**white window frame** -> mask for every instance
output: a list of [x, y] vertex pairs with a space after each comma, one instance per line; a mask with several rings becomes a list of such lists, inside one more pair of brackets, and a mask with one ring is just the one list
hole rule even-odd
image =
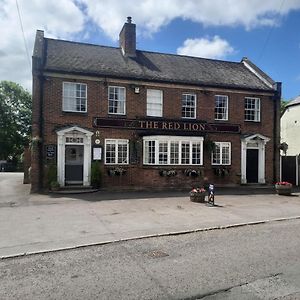
[[[163, 92], [162, 90], [152, 89], [147, 89], [147, 107], [146, 112], [147, 110], [147, 116], [158, 117], [162, 117], [163, 115]], [[154, 92], [159, 92], [160, 96], [159, 99], [158, 97], [152, 98], [150, 94], [150, 93]], [[154, 106], [155, 107], [155, 111], [158, 111], [158, 113], [153, 113], [155, 112], [151, 111], [150, 105]], [[160, 100], [157, 102], [155, 102], [154, 98]]]
[[[108, 86], [108, 114], [113, 115], [126, 115], [126, 88], [121, 86]], [[119, 90], [123, 90], [124, 92], [124, 99], [117, 99], [119, 100], [114, 99], [110, 99], [110, 90], [111, 88], [115, 89], [119, 91]], [[113, 102], [119, 102], [123, 104], [123, 113], [121, 112], [113, 113], [115, 112], [110, 112], [110, 103]], [[120, 98], [120, 93], [119, 96]]]
[[[184, 93], [183, 92], [181, 101], [182, 113], [182, 118], [185, 119], [196, 119], [196, 115], [197, 101], [197, 97], [195, 93]], [[188, 96], [193, 96], [194, 98], [194, 104], [193, 106], [183, 105], [183, 101], [187, 99], [184, 99], [184, 97]], [[187, 108], [194, 109], [194, 115], [192, 116], [184, 116], [183, 113], [184, 113], [183, 109], [184, 107]]]
[[[203, 143], [204, 137], [186, 136], [188, 137], [182, 136], [157, 136], [149, 136], [143, 137], [143, 164], [145, 165], [160, 166], [164, 165], [185, 166], [189, 165], [196, 166], [203, 166]], [[168, 158], [166, 164], [161, 164], [159, 160], [159, 143], [167, 143], [168, 147]], [[146, 144], [150, 141], [155, 141], [155, 158], [154, 163], [147, 162], [146, 157], [148, 150], [146, 150]], [[171, 143], [178, 143], [179, 150], [178, 159], [178, 164], [171, 164], [170, 160], [171, 160]], [[189, 164], [181, 164], [182, 158], [182, 143], [188, 143], [190, 148], [189, 159]], [[200, 144], [200, 164], [192, 164], [193, 158], [193, 152], [192, 150], [193, 144]]]
[[[245, 97], [244, 102], [244, 117], [245, 121], [250, 122], [260, 122], [261, 118], [260, 116], [261, 114], [261, 109], [260, 98], [254, 97]], [[245, 107], [247, 99], [248, 100], [254, 100], [255, 102], [254, 109], [246, 109]], [[254, 113], [254, 120], [252, 120], [246, 119], [246, 110], [249, 111], [253, 111]]]
[[[86, 113], [87, 111], [87, 84], [83, 83], [71, 82], [63, 82], [62, 101], [62, 110], [66, 112]], [[77, 86], [79, 86], [81, 91], [81, 86], [85, 86], [85, 94], [83, 97], [79, 96], [79, 97], [76, 95], [77, 91]], [[84, 101], [85, 110], [70, 109], [69, 107], [72, 106], [76, 108], [77, 104], [76, 101], [80, 101], [80, 107], [82, 105], [81, 101]], [[74, 96], [68, 95], [67, 86], [75, 88], [75, 94]]]
[[[229, 97], [226, 95], [215, 95], [215, 120], [220, 120], [227, 121], [228, 119], [228, 107]], [[225, 117], [223, 118], [217, 118], [216, 113], [217, 106], [216, 105], [217, 98], [219, 98], [219, 97], [223, 99], [226, 99], [225, 115]]]
[[[214, 142], [215, 145], [219, 145], [220, 149], [220, 155], [219, 160], [220, 162], [218, 163], [214, 163], [213, 161], [214, 151], [212, 151], [211, 156], [211, 164], [214, 165], [231, 165], [231, 142]], [[227, 147], [229, 148], [229, 162], [227, 163], [223, 163], [223, 158], [222, 156], [223, 152], [223, 148], [224, 148]]]
[[[106, 165], [128, 165], [129, 163], [129, 140], [127, 139], [105, 139], [105, 152], [104, 150], [105, 156], [104, 161]], [[109, 162], [108, 164], [106, 154], [107, 146], [108, 142], [110, 144], [114, 144], [115, 146], [115, 157], [114, 162]], [[126, 144], [126, 152], [127, 150], [126, 162], [120, 163], [118, 161], [118, 145], [123, 145]]]

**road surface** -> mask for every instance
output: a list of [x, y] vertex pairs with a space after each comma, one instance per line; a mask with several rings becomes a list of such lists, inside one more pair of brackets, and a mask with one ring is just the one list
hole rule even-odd
[[203, 299], [208, 300], [231, 299], [300, 299], [300, 220], [290, 220], [257, 225], [163, 237], [148, 238], [85, 248], [6, 259], [0, 260], [0, 299], [146, 299]]

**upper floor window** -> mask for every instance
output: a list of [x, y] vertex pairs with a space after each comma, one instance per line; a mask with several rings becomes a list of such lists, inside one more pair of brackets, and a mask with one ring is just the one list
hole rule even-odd
[[111, 114], [116, 114], [125, 115], [126, 111], [126, 102], [125, 89], [124, 87], [110, 86], [109, 85], [108, 92], [108, 113]]
[[144, 138], [144, 164], [151, 165], [203, 165], [203, 137], [187, 137], [165, 136], [149, 136]]
[[72, 112], [86, 112], [87, 110], [87, 84], [68, 82], [63, 82], [63, 111]]
[[215, 120], [228, 120], [228, 96], [222, 95], [216, 95], [215, 98]]
[[247, 97], [245, 99], [245, 121], [250, 121], [259, 122], [260, 120], [260, 100], [259, 98]]
[[147, 89], [147, 116], [162, 117], [163, 113], [163, 95], [161, 90], [159, 90]]
[[186, 93], [182, 95], [182, 118], [191, 118], [195, 119], [196, 117], [196, 95], [194, 94], [190, 94]]
[[230, 165], [231, 163], [231, 143], [229, 142], [215, 142], [215, 147], [213, 151], [212, 152], [212, 165]]
[[128, 164], [129, 152], [129, 143], [127, 139], [105, 139], [105, 164]]

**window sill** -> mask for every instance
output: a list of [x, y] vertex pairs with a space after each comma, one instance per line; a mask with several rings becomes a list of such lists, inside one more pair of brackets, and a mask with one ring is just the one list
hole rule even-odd
[[70, 115], [72, 114], [77, 115], [81, 115], [85, 116], [89, 114], [88, 113], [86, 110], [85, 112], [79, 111], [62, 111], [63, 114]]

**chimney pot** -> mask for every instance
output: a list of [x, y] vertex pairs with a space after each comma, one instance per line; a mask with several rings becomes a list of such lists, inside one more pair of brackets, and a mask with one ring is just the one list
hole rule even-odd
[[127, 23], [131, 24], [132, 22], [132, 17], [128, 16], [127, 19]]

